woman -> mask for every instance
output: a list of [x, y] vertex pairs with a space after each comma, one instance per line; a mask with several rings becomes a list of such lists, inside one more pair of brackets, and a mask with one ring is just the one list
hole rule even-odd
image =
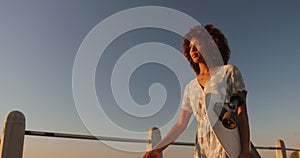
[[[153, 150], [147, 152], [143, 158], [157, 158], [163, 150], [179, 136], [187, 127], [191, 115], [193, 112], [197, 120], [198, 124], [194, 154], [194, 158], [224, 158], [228, 157], [224, 149], [218, 140], [211, 127], [206, 116], [206, 94], [211, 93], [220, 96], [227, 103], [233, 92], [241, 92], [245, 98], [247, 93], [243, 79], [240, 72], [236, 66], [228, 64], [228, 61], [230, 57], [230, 51], [226, 37], [213, 25], [206, 25], [205, 27], [199, 26], [192, 27], [184, 38], [183, 48], [185, 56], [198, 76], [188, 83], [185, 89], [182, 102], [182, 106], [178, 120], [163, 139], [155, 146]], [[239, 105], [237, 110], [238, 116], [238, 124], [241, 141], [241, 152], [238, 158], [248, 158], [250, 155], [250, 150], [249, 146], [250, 142], [250, 133], [246, 105], [246, 101], [244, 101], [243, 105]]]

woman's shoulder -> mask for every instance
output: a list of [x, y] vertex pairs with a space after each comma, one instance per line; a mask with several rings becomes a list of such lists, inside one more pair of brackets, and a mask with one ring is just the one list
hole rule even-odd
[[232, 70], [237, 69], [237, 66], [233, 64], [226, 64], [228, 65], [223, 65], [222, 67], [227, 70]]
[[226, 64], [228, 65], [224, 65], [223, 64], [222, 69], [226, 71], [224, 72], [234, 73], [239, 72], [239, 70], [237, 66], [232, 64]]
[[189, 83], [185, 86], [188, 87], [194, 87], [198, 84], [197, 79], [197, 77], [193, 79], [189, 81]]

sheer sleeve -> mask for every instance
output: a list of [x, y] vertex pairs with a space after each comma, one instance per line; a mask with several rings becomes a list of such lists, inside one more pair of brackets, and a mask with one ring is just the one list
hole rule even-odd
[[191, 103], [190, 102], [189, 86], [188, 84], [185, 88], [182, 101], [182, 105], [181, 108], [188, 112], [192, 113]]
[[232, 87], [232, 91], [235, 92], [247, 92], [247, 91], [244, 80], [240, 71], [235, 65], [234, 67], [233, 65], [231, 74], [231, 78], [232, 84], [231, 82]]

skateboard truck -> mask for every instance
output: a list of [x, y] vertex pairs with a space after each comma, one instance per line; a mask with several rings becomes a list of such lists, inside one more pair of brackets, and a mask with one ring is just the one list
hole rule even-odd
[[237, 127], [238, 118], [237, 113], [237, 107], [243, 104], [244, 100], [243, 94], [239, 93], [235, 93], [231, 96], [230, 101], [230, 103], [216, 103], [214, 109], [214, 110], [218, 115], [219, 113], [219, 118], [225, 128], [229, 129], [233, 129]]

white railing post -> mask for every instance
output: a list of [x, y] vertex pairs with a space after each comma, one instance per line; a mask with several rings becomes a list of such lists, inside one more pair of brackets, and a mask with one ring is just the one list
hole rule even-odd
[[[149, 141], [147, 145], [147, 151], [148, 151], [152, 150], [157, 143], [161, 140], [161, 134], [159, 128], [155, 127], [154, 127], [150, 129], [149, 128], [148, 135], [148, 139]], [[163, 158], [163, 155], [162, 152], [159, 158]]]
[[276, 152], [276, 158], [287, 158], [286, 148], [284, 143], [283, 140], [277, 140], [276, 143], [276, 147], [281, 149], [277, 149]]
[[0, 158], [22, 158], [23, 152], [24, 137], [25, 131], [25, 117], [21, 112], [17, 111], [12, 111], [7, 115], [2, 131], [1, 141], [0, 152]]

